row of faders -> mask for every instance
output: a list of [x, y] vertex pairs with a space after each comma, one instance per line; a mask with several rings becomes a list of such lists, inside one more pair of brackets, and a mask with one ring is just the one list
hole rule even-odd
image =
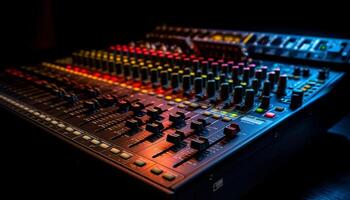
[[[343, 74], [323, 68], [316, 68], [260, 61], [247, 60], [243, 62], [224, 59], [211, 58], [185, 54], [178, 48], [169, 49], [165, 47], [153, 48], [146, 45], [134, 45], [117, 45], [105, 50], [84, 50], [74, 53], [71, 59], [65, 59], [54, 62], [45, 62], [38, 66], [26, 66], [16, 69], [10, 68], [0, 75], [0, 99], [1, 105], [24, 116], [28, 119], [44, 126], [53, 133], [73, 143], [80, 148], [88, 149], [91, 154], [103, 160], [112, 161], [114, 166], [125, 171], [170, 196], [192, 181], [197, 176], [226, 159], [231, 158], [235, 153], [289, 118], [324, 94]], [[191, 195], [199, 196], [218, 191], [226, 191], [222, 188], [222, 176], [201, 184], [208, 184], [211, 189], [196, 192]], [[199, 182], [193, 181], [199, 187]]]

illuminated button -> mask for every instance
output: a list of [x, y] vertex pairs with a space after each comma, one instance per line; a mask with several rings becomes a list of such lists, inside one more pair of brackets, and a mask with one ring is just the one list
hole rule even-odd
[[110, 148], [108, 147], [110, 146], [104, 143], [101, 143], [99, 146], [104, 149]]
[[312, 87], [312, 86], [308, 84], [304, 86], [304, 88], [308, 88], [308, 89]]
[[182, 102], [186, 105], [188, 105], [192, 103], [189, 101], [186, 101]]
[[46, 118], [46, 116], [45, 115], [41, 115], [38, 117], [42, 118]]
[[147, 163], [141, 160], [136, 160], [134, 163], [136, 166], [141, 167], [145, 166], [146, 164]]
[[184, 104], [180, 104], [179, 103], [178, 108], [185, 108], [186, 106]]
[[220, 119], [221, 117], [221, 116], [217, 114], [213, 114], [212, 117], [212, 118], [216, 119]]
[[254, 111], [258, 113], [263, 113], [264, 111], [264, 109], [260, 108], [258, 108]]
[[52, 119], [48, 117], [46, 117], [45, 120], [47, 121], [51, 121]]
[[55, 125], [59, 123], [58, 122], [54, 120], [50, 122]]
[[86, 140], [90, 140], [92, 138], [86, 135], [82, 137], [84, 138], [82, 139]]
[[225, 115], [229, 112], [224, 111], [221, 111], [221, 114]]
[[132, 157], [131, 155], [125, 152], [124, 152], [119, 155], [119, 156], [124, 159], [126, 160]]
[[67, 126], [66, 131], [70, 132], [74, 131], [74, 129], [70, 127], [68, 127]]
[[78, 136], [82, 134], [82, 133], [78, 131], [74, 131], [73, 134]]
[[209, 107], [205, 105], [202, 105], [201, 108], [203, 109], [207, 109]]
[[120, 152], [120, 150], [115, 148], [111, 148], [110, 151], [111, 152], [115, 154], [121, 153]]
[[204, 111], [202, 114], [206, 116], [210, 116], [212, 114], [208, 111]]
[[162, 173], [164, 171], [162, 169], [155, 167], [151, 169], [151, 172], [156, 175], [158, 175]]
[[238, 116], [236, 113], [232, 113], [231, 112], [230, 117], [234, 118]]
[[34, 112], [34, 115], [39, 116], [41, 114], [38, 112]]
[[165, 96], [166, 101], [167, 100], [171, 100], [173, 98], [170, 96]]
[[182, 101], [182, 99], [180, 98], [176, 98], [175, 101], [176, 102], [178, 103]]
[[91, 143], [95, 144], [96, 145], [100, 144], [100, 141], [99, 141], [95, 139], [94, 139], [90, 141], [92, 142]]
[[67, 127], [63, 124], [61, 123], [57, 125], [59, 126], [57, 127], [63, 128]]
[[264, 116], [268, 118], [272, 118], [275, 117], [275, 113], [269, 112], [265, 113]]
[[227, 117], [223, 117], [222, 121], [228, 122], [231, 121], [231, 118]]
[[281, 112], [284, 111], [284, 107], [278, 106], [275, 108], [275, 111]]
[[189, 105], [190, 107], [195, 109], [199, 107], [200, 106], [196, 103], [192, 103]]
[[171, 101], [170, 101], [169, 100], [168, 105], [172, 105], [170, 106], [175, 105], [175, 102]]
[[162, 177], [168, 181], [172, 181], [176, 178], [175, 175], [169, 173], [165, 173]]

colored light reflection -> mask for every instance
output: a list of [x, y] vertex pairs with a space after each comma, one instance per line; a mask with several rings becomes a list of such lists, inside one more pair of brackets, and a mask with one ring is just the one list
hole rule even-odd
[[166, 92], [161, 88], [159, 88], [155, 90], [155, 93], [158, 94], [164, 94]]

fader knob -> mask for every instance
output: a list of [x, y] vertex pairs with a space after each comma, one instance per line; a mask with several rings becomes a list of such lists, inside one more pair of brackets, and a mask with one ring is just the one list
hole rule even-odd
[[132, 104], [131, 103], [130, 110], [133, 111], [134, 114], [138, 116], [143, 115], [143, 112], [142, 111], [145, 107], [143, 103], [139, 102], [136, 102]]
[[65, 95], [64, 98], [67, 102], [68, 100], [68, 103], [73, 104], [78, 101], [78, 99], [77, 95], [76, 95], [72, 93], [69, 93]]
[[301, 71], [300, 67], [296, 66], [294, 68], [293, 75], [296, 76], [300, 76], [301, 75]]
[[191, 88], [191, 79], [190, 75], [183, 75], [182, 80], [182, 87], [184, 92], [186, 92], [190, 90]]
[[249, 83], [250, 73], [250, 68], [247, 67], [243, 69], [243, 82], [247, 83], [248, 84]]
[[321, 69], [320, 71], [319, 69], [318, 75], [317, 79], [318, 77], [318, 80], [325, 80], [327, 77], [327, 70], [325, 69]]
[[208, 125], [207, 124], [206, 120], [202, 119], [199, 119], [192, 121], [190, 127], [192, 129], [197, 133], [200, 133], [206, 129], [204, 128]]
[[208, 80], [207, 83], [207, 88], [206, 93], [207, 91], [207, 97], [210, 98], [215, 96], [216, 90], [215, 80]]
[[261, 103], [259, 107], [264, 109], [268, 109], [270, 105], [270, 96], [262, 96]]
[[229, 97], [229, 84], [227, 83], [223, 83], [221, 84], [220, 95], [220, 99], [223, 101], [227, 100]]
[[265, 78], [266, 80], [267, 74], [268, 67], [266, 66], [262, 66], [261, 69], [262, 73], [262, 77], [263, 81]]
[[295, 109], [301, 106], [303, 101], [303, 91], [301, 90], [294, 90], [292, 93], [291, 99], [290, 106], [291, 109]]
[[127, 79], [128, 79], [128, 78], [130, 75], [130, 64], [126, 63], [123, 65], [124, 78]]
[[280, 97], [285, 95], [286, 94], [287, 82], [287, 75], [281, 75], [278, 82], [277, 92], [277, 96]]
[[165, 70], [164, 70], [160, 72], [160, 81], [163, 88], [167, 88], [168, 86], [168, 72]]
[[117, 75], [121, 75], [122, 73], [122, 63], [120, 62], [116, 62], [115, 67], [117, 68], [115, 70]]
[[228, 138], [230, 139], [234, 137], [240, 132], [240, 128], [238, 124], [234, 123], [231, 124], [231, 125], [224, 128], [224, 135]]
[[177, 92], [179, 85], [179, 74], [177, 73], [172, 73], [171, 76], [171, 86], [173, 90], [173, 92]]
[[251, 85], [252, 89], [254, 90], [255, 94], [258, 93], [258, 92], [260, 88], [260, 83], [258, 79], [253, 79]]
[[140, 73], [140, 69], [139, 65], [133, 65], [132, 68], [132, 76], [134, 80], [139, 79]]
[[234, 97], [233, 95], [234, 103], [237, 104], [238, 104], [242, 102], [243, 94], [243, 87], [241, 86], [236, 86], [234, 89]]
[[263, 89], [262, 94], [264, 96], [269, 96], [270, 95], [271, 87], [271, 82], [267, 80], [266, 80], [263, 85]]
[[105, 95], [103, 96], [99, 98], [98, 97], [99, 102], [102, 107], [107, 107], [112, 106], [115, 102], [115, 98], [114, 100], [113, 96], [109, 95]]
[[269, 72], [268, 75], [268, 81], [270, 82], [272, 90], [274, 87], [274, 85], [276, 81], [275, 80], [276, 76], [275, 72]]
[[280, 76], [280, 68], [276, 68], [275, 70], [274, 68], [275, 78], [275, 82], [277, 82], [279, 80]]
[[308, 68], [303, 68], [302, 71], [302, 75], [303, 77], [307, 77], [310, 76], [310, 69]]
[[244, 107], [247, 109], [249, 109], [253, 107], [254, 103], [255, 91], [252, 89], [246, 89], [245, 96], [245, 102]]
[[175, 131], [174, 133], [169, 133], [167, 136], [166, 141], [176, 145], [181, 143], [185, 138], [185, 134], [181, 131], [177, 131], [179, 130]]
[[237, 66], [233, 66], [232, 69], [232, 79], [234, 84], [237, 85], [239, 82], [239, 67]]
[[90, 101], [85, 101], [84, 103], [84, 107], [88, 109], [89, 112], [93, 112], [97, 110], [99, 106], [99, 104], [97, 100], [88, 100]]
[[141, 80], [144, 84], [148, 79], [148, 68], [146, 67], [142, 67], [141, 70]]
[[256, 64], [255, 66], [255, 64], [251, 64], [248, 66], [250, 70], [250, 77], [253, 77], [255, 73]]
[[153, 86], [156, 86], [158, 82], [158, 70], [156, 69], [151, 69], [151, 84], [152, 82]]
[[185, 114], [182, 112], [178, 111], [178, 112], [169, 115], [169, 121], [172, 122], [175, 127], [178, 127], [185, 124]]
[[125, 112], [129, 110], [130, 106], [131, 105], [129, 101], [127, 100], [122, 99], [122, 101], [121, 99], [118, 103], [118, 108], [119, 106], [118, 111], [121, 112]]
[[135, 131], [139, 129], [139, 128], [142, 124], [142, 123], [141, 119], [137, 118], [132, 118], [134, 119], [130, 119], [125, 122], [125, 126], [129, 128], [131, 131]]
[[260, 81], [263, 79], [262, 74], [262, 70], [260, 69], [258, 70], [256, 70], [255, 73], [255, 78], [259, 80]]
[[147, 109], [147, 115], [153, 120], [157, 120], [161, 119], [160, 113], [161, 114], [163, 112], [161, 108], [157, 107], [153, 107], [155, 108], [151, 108]]
[[163, 124], [159, 122], [155, 121], [156, 122], [149, 123], [147, 124], [145, 129], [150, 132], [154, 134], [160, 134], [161, 132], [164, 128]]
[[198, 137], [200, 138], [191, 140], [190, 147], [199, 151], [202, 151], [209, 147], [209, 143], [208, 139], [203, 137]]
[[201, 95], [203, 91], [203, 82], [201, 77], [196, 77], [194, 80], [194, 86], [195, 94], [197, 95]]
[[215, 77], [216, 76], [218, 75], [218, 63], [214, 62], [211, 64], [211, 70]]

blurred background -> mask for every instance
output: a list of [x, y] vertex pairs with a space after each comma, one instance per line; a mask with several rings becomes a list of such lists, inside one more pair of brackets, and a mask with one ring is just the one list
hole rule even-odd
[[[119, 41], [142, 38], [145, 32], [152, 30], [156, 25], [165, 24], [210, 28], [250, 30], [307, 34], [334, 37], [343, 37], [350, 38], [348, 6], [334, 1], [311, 3], [292, 1], [281, 1], [269, 4], [265, 1], [244, 3], [234, 0], [226, 2], [222, 1], [210, 1], [189, 2], [173, 1], [145, 2], [139, 3], [135, 1], [72, 1], [65, 0], [55, 1], [51, 0], [21, 1], [13, 0], [2, 5], [0, 14], [1, 34], [0, 40], [1, 48], [0, 66], [34, 63], [46, 59], [67, 54], [76, 49], [85, 48], [101, 48]], [[58, 192], [53, 186], [62, 187], [57, 183], [62, 181], [69, 182], [69, 186], [85, 185], [88, 189], [97, 186], [102, 187], [106, 186], [105, 180], [109, 180], [109, 174], [104, 172], [93, 173], [91, 165], [98, 164], [80, 158], [80, 153], [73, 153], [69, 146], [39, 132], [15, 117], [1, 114], [3, 130], [13, 134], [6, 139], [16, 141], [17, 145], [23, 147], [19, 155], [5, 154], [5, 174], [10, 175], [7, 186], [25, 189], [31, 186], [35, 188], [28, 193], [34, 196], [41, 194], [41, 187], [52, 192]], [[291, 160], [287, 168], [283, 168], [247, 195], [246, 199], [350, 199], [350, 182], [349, 141], [337, 133], [347, 131], [343, 125], [330, 131], [319, 141], [304, 151], [296, 158]], [[7, 152], [13, 152], [8, 146], [4, 147]], [[348, 116], [342, 124], [346, 124], [350, 117]], [[23, 133], [20, 139], [15, 133]], [[98, 184], [90, 180], [99, 180]]]
[[7, 63], [20, 62], [19, 58], [25, 60], [36, 58], [37, 52], [60, 51], [66, 52], [75, 49], [87, 47], [104, 47], [117, 41], [127, 39], [135, 39], [143, 36], [145, 32], [152, 30], [156, 25], [165, 24], [180, 25], [194, 27], [267, 31], [277, 32], [300, 33], [337, 37], [350, 37], [349, 26], [348, 5], [335, 2], [322, 2], [312, 3], [293, 1], [281, 1], [273, 3], [266, 1], [253, 2], [235, 1], [215, 1], [211, 2], [193, 1], [162, 1], [158, 2], [146, 1], [139, 3], [135, 1], [92, 1], [44, 0], [22, 1], [15, 0], [4, 3], [1, 7], [1, 45], [4, 52], [1, 63]]

